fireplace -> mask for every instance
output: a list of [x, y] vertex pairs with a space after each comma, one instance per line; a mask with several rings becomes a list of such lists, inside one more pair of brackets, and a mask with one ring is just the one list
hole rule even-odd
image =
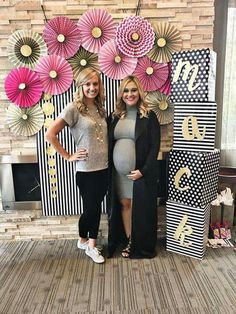
[[28, 209], [32, 210], [37, 209], [41, 209], [41, 194], [39, 174], [39, 168], [36, 156], [12, 156], [4, 155], [0, 157], [0, 210], [13, 210]]

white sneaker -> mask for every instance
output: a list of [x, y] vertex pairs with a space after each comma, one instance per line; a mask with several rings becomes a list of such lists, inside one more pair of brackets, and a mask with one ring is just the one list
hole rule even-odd
[[96, 263], [104, 263], [105, 259], [104, 258], [101, 254], [101, 253], [96, 247], [92, 248], [88, 246], [87, 247], [85, 253]]
[[79, 249], [86, 250], [88, 246], [89, 241], [87, 241], [83, 243], [82, 244], [80, 240], [77, 241], [77, 246]]

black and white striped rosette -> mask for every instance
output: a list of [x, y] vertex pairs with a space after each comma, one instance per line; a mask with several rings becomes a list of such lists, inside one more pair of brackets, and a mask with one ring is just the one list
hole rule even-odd
[[166, 206], [167, 228], [166, 236], [167, 242], [166, 246], [167, 250], [173, 252], [195, 258], [199, 259], [203, 259], [205, 253], [208, 236], [209, 227], [210, 207], [210, 203], [203, 208], [202, 209], [168, 201]]
[[214, 150], [215, 146], [216, 116], [217, 118], [217, 103], [188, 103], [175, 103], [174, 110], [174, 130], [173, 145], [173, 149], [180, 150], [186, 150], [199, 152], [202, 151], [209, 152]]
[[215, 91], [216, 69], [216, 53], [207, 48], [207, 49], [192, 50], [186, 51], [182, 51], [174, 53], [172, 57], [171, 91], [171, 101], [175, 103], [182, 102], [215, 102]]

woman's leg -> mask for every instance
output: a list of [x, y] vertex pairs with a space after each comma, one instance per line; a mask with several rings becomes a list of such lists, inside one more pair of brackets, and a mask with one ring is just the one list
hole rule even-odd
[[132, 204], [132, 200], [127, 198], [122, 198], [124, 199], [120, 199], [121, 207], [121, 211], [123, 224], [124, 228], [127, 237], [128, 239], [131, 235], [131, 220]]
[[123, 224], [127, 239], [127, 243], [126, 247], [122, 250], [122, 257], [127, 258], [129, 257], [131, 246], [131, 233], [132, 217], [131, 219], [132, 211], [132, 199], [124, 198], [122, 199], [120, 199], [121, 207], [121, 212]]
[[96, 172], [94, 177], [93, 178], [93, 208], [93, 212], [94, 214], [91, 220], [91, 223], [89, 231], [89, 245], [94, 246], [96, 246], [96, 241], [98, 233], [100, 223], [101, 213], [101, 204], [103, 200], [107, 190], [108, 179], [108, 175], [107, 170], [101, 170], [103, 171], [98, 171]]
[[100, 222], [101, 210], [101, 203], [106, 193], [107, 187], [107, 170], [100, 170], [102, 171], [89, 172], [85, 173], [77, 172], [77, 183], [82, 197], [83, 203], [83, 213], [80, 218], [79, 223], [79, 233], [81, 238], [89, 237], [89, 246], [94, 247], [96, 246], [96, 241]]

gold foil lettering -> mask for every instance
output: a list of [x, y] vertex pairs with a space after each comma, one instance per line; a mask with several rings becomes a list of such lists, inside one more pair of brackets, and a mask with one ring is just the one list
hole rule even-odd
[[199, 87], [200, 83], [197, 83], [194, 87], [193, 85], [195, 80], [198, 73], [199, 66], [197, 64], [191, 65], [189, 61], [182, 61], [182, 59], [180, 59], [176, 68], [175, 73], [173, 78], [173, 82], [177, 82], [179, 78], [181, 72], [184, 67], [183, 80], [186, 81], [190, 73], [191, 70], [192, 72], [192, 74], [190, 78], [187, 86], [189, 91], [191, 92], [192, 91]]
[[[185, 117], [182, 124], [182, 134], [185, 140], [193, 140], [196, 135], [196, 137], [197, 139], [202, 140], [204, 139], [206, 131], [206, 127], [204, 126], [202, 134], [200, 132], [198, 126], [198, 122], [196, 117], [192, 116], [187, 116], [189, 117]], [[189, 121], [191, 121], [192, 129], [192, 135], [189, 131]]]
[[175, 188], [181, 191], [185, 191], [189, 189], [190, 187], [191, 186], [180, 187], [179, 182], [182, 176], [185, 174], [187, 175], [187, 179], [188, 177], [189, 179], [192, 174], [189, 168], [187, 167], [183, 167], [185, 168], [180, 168], [177, 172], [174, 178]]
[[176, 240], [180, 240], [180, 245], [186, 247], [190, 246], [193, 243], [190, 241], [185, 241], [185, 236], [190, 235], [193, 233], [193, 230], [191, 226], [186, 225], [188, 218], [188, 216], [187, 215], [183, 215], [183, 217], [175, 231], [174, 235], [174, 239]]

